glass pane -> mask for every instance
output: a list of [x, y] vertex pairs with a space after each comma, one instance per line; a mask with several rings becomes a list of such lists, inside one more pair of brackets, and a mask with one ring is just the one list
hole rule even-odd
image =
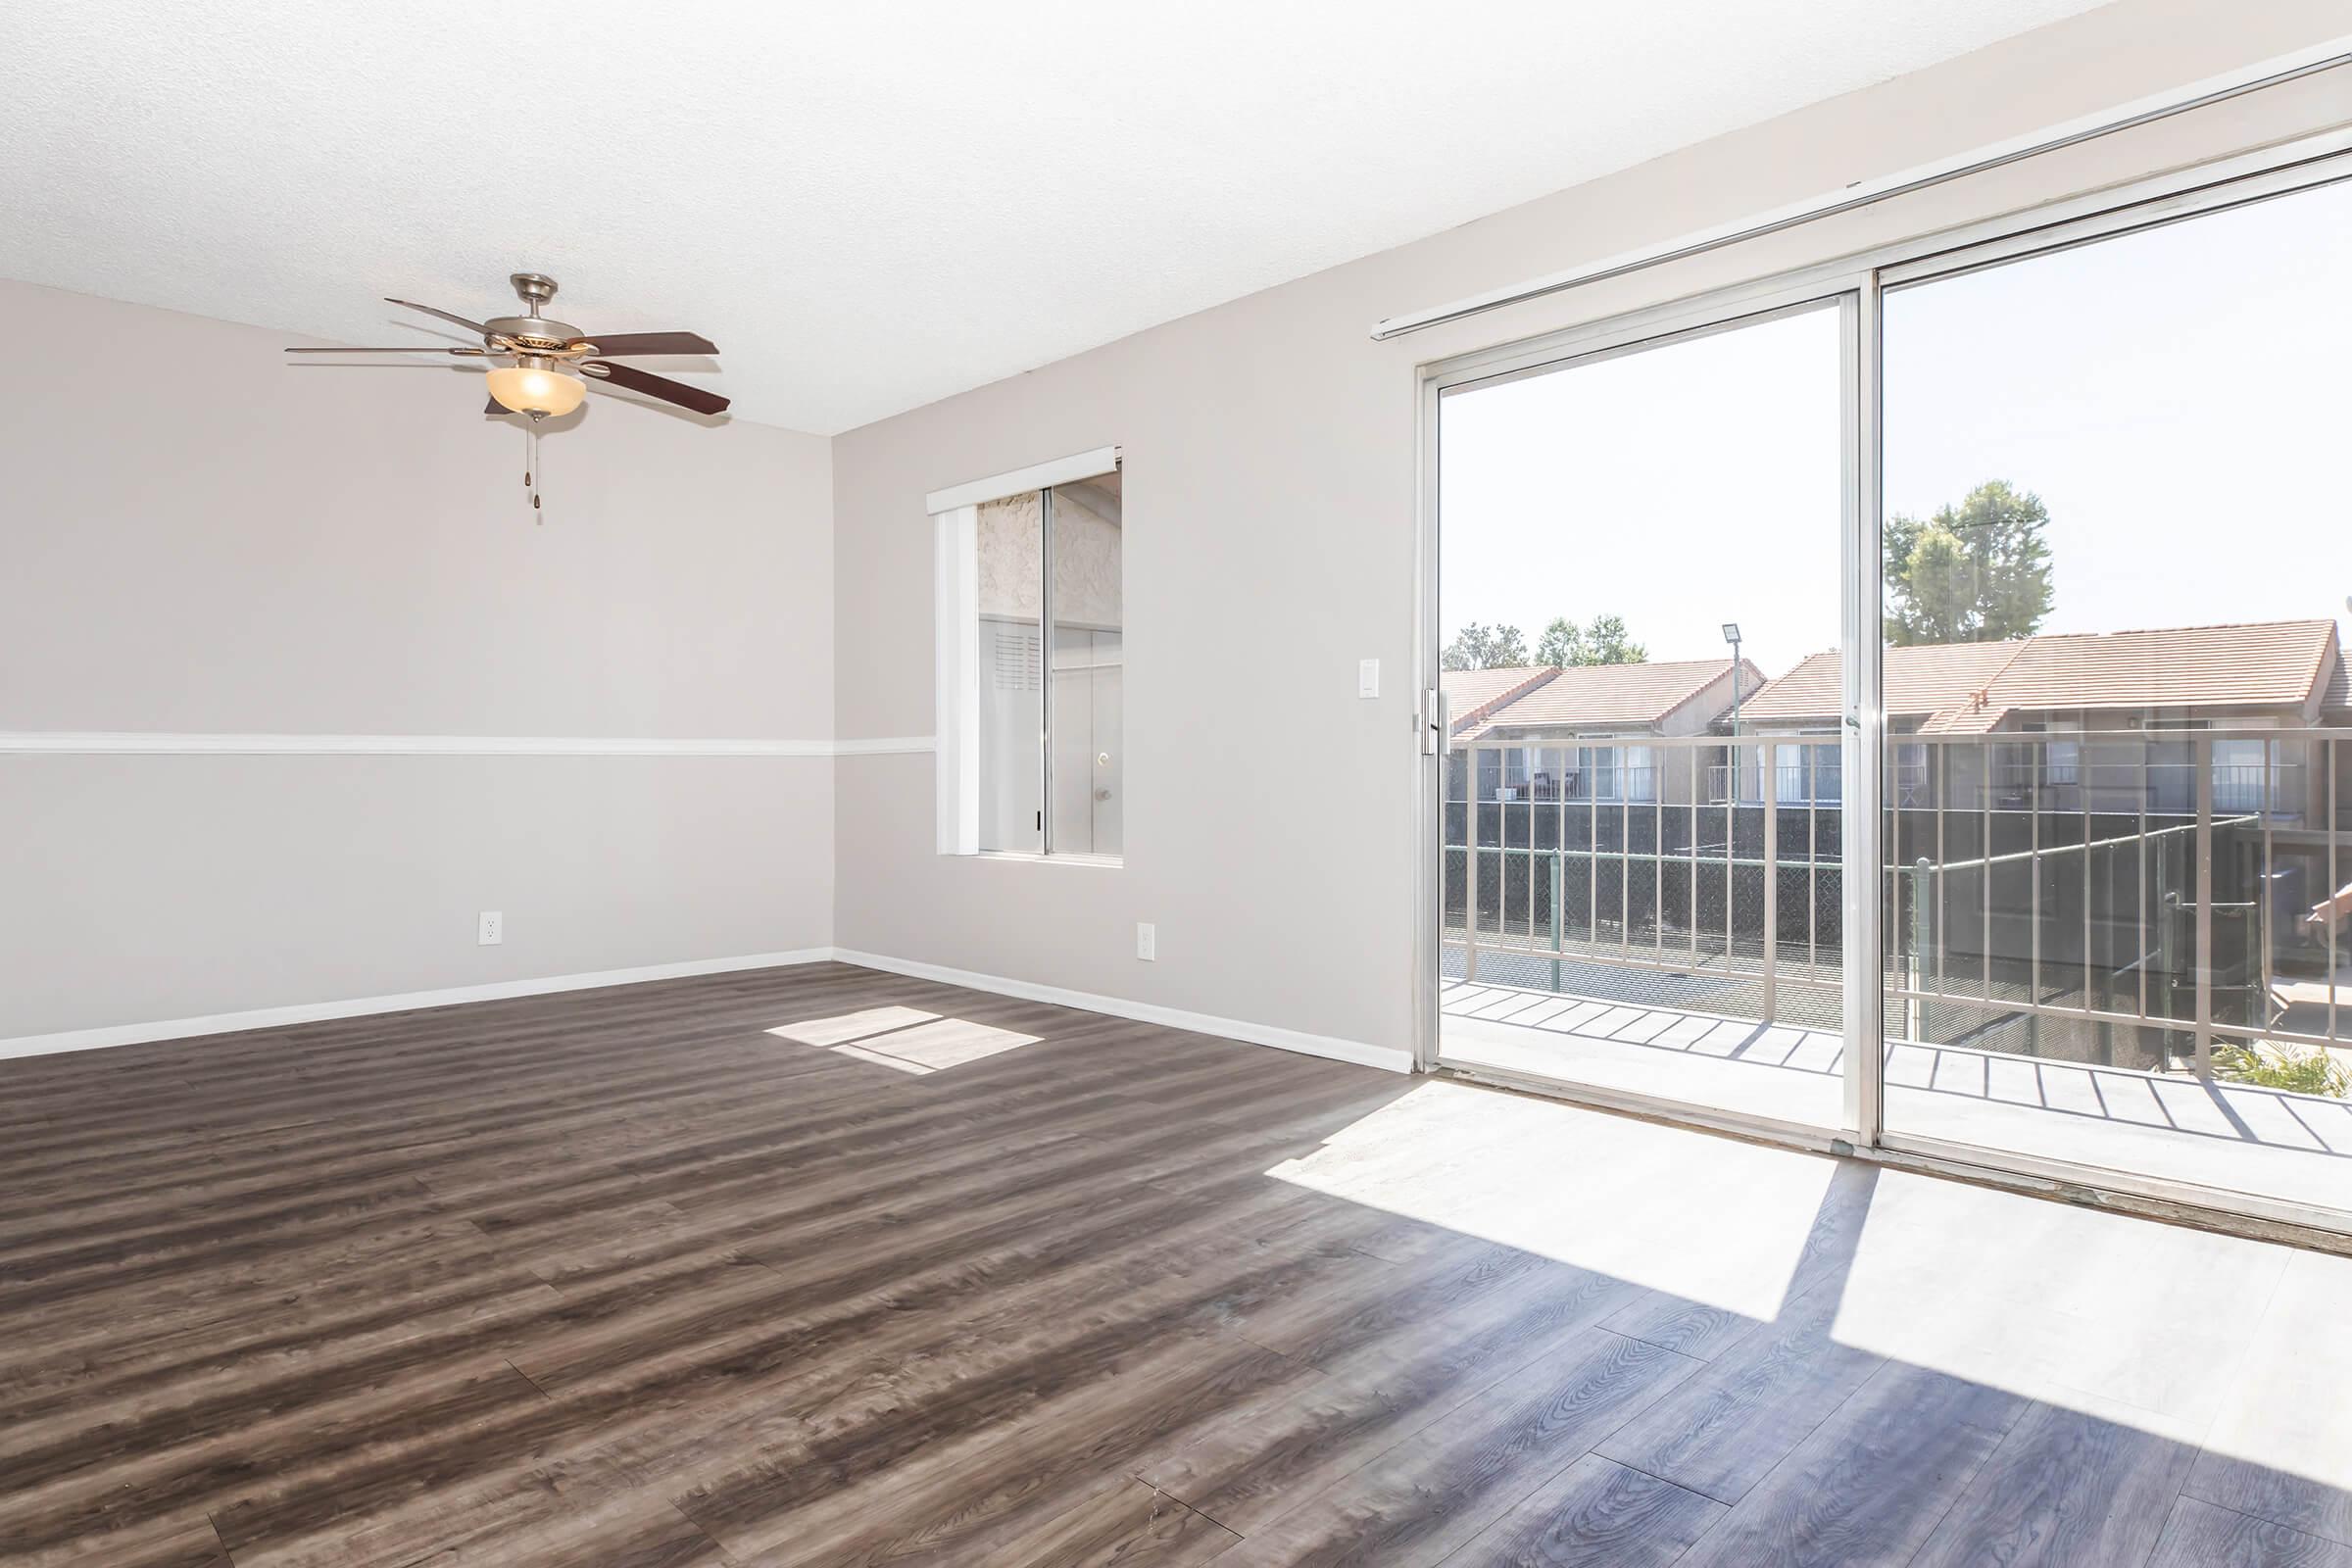
[[1443, 679], [1455, 724], [1446, 777], [1440, 1054], [1446, 1060], [1814, 1125], [1836, 1125], [1842, 1111], [1837, 715], [1796, 698], [1772, 706], [1764, 676], [1826, 658], [1839, 637], [1842, 321], [1834, 305], [1446, 394], [1441, 405], [1441, 614], [1448, 640]]
[[1042, 795], [1044, 704], [1041, 635], [1043, 608], [1042, 492], [1031, 492], [979, 506], [976, 526], [979, 632], [979, 847], [984, 851], [1038, 852], [1043, 846]]
[[1891, 292], [1886, 310], [1887, 817], [1886, 885], [1887, 1130], [2143, 1177], [2352, 1211], [2352, 897], [2350, 711], [2343, 668], [2343, 433], [2352, 420], [2352, 324], [2341, 283], [2352, 266], [2352, 187], [2314, 190]]
[[1123, 705], [1122, 492], [1120, 473], [1113, 472], [1054, 488], [1051, 497], [1054, 646], [1052, 696], [1054, 854], [1121, 854], [1123, 799], [1122, 709]]

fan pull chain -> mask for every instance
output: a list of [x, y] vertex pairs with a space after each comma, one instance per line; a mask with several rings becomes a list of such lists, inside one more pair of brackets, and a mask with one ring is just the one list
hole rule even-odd
[[526, 466], [524, 482], [530, 498], [535, 523], [544, 523], [538, 480], [540, 468], [539, 456], [539, 431], [535, 417], [526, 428]]

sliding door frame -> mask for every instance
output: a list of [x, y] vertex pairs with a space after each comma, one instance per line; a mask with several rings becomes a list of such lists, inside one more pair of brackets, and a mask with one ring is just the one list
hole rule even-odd
[[[2199, 179], [2188, 186], [2013, 231], [1981, 234], [1965, 245], [1949, 245], [1875, 268], [1877, 296], [1978, 272], [2352, 180], [2352, 153], [2341, 133], [2315, 139], [2329, 150], [2313, 152], [2310, 144], [2296, 143], [2265, 168], [2225, 179]], [[2316, 1232], [2331, 1250], [2352, 1250], [2352, 1209], [2331, 1209], [2247, 1193], [2002, 1150], [1886, 1127], [1881, 1116], [1872, 1148], [1935, 1164], [1996, 1168], [2098, 1202], [2125, 1196], [2196, 1210], [2215, 1211], [2292, 1230], [2301, 1241]]]
[[[1854, 480], [1877, 465], [1858, 465], [1854, 434], [1859, 418], [1875, 405], [1875, 343], [1868, 271], [1838, 264], [1792, 273], [1425, 367], [1422, 384], [1426, 579], [1422, 602], [1428, 689], [1436, 690], [1437, 483], [1441, 402], [1449, 391], [1557, 373], [1819, 311], [1838, 313], [1842, 473], [1838, 561], [1848, 586], [1840, 596], [1841, 628], [1865, 612], [1874, 630], [1879, 622], [1875, 599], [1863, 606], [1851, 567], [1872, 499]], [[1428, 1028], [1416, 1043], [1419, 1065], [1565, 1094], [1618, 1109], [1672, 1116], [1725, 1131], [1826, 1150], [1850, 1148], [1861, 1134], [1857, 1114], [1875, 1115], [1875, 1095], [1857, 1096], [1849, 1073], [1840, 1127], [1821, 1127], [1640, 1094], [1551, 1083], [1529, 1075], [1443, 1061], [1436, 1013], [1444, 864], [1440, 836], [1446, 758], [1441, 731], [1437, 755], [1425, 760], [1422, 920], [1428, 938], [1417, 968], [1429, 991]], [[1877, 970], [1875, 878], [1855, 876], [1862, 853], [1877, 854], [1877, 771], [1859, 748], [1874, 728], [1850, 708], [1840, 746], [1845, 784], [1840, 805], [1845, 984], [1850, 988], [1861, 964]], [[1843, 1027], [1845, 1060], [1867, 1051], [1878, 1025], [1848, 1016]], [[1860, 672], [1865, 680], [1875, 688], [1876, 667]]]
[[[1416, 659], [1418, 710], [1414, 1065], [1619, 1110], [2218, 1229], [2352, 1252], [2352, 1213], [1889, 1131], [1884, 1114], [1883, 778], [1886, 731], [1883, 693], [1883, 300], [1886, 292], [2352, 178], [2352, 127], [2345, 127], [2074, 198], [1899, 241], [1824, 264], [1770, 275], [1418, 366]], [[1440, 401], [1450, 388], [1559, 370], [1833, 303], [1841, 310], [1844, 399], [1840, 610], [1843, 682], [1843, 1126], [1826, 1130], [1632, 1092], [1607, 1091], [1440, 1059], [1444, 797], [1449, 721], [1439, 697]]]

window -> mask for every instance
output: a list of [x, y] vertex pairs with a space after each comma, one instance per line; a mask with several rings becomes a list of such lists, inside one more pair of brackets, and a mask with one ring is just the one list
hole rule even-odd
[[937, 545], [940, 850], [952, 854], [993, 853], [1116, 858], [1123, 843], [1123, 488], [1113, 448], [932, 496]]
[[1054, 641], [1046, 730], [1049, 740], [1049, 853], [1117, 856], [1121, 851], [1123, 648], [1122, 584], [1122, 490], [1120, 473], [1114, 471], [1043, 491], [1050, 554], [1046, 578]]
[[1584, 756], [1588, 778], [1591, 782], [1592, 798], [1602, 801], [1615, 801], [1619, 799], [1618, 753], [1616, 748], [1585, 748]]
[[[2029, 721], [2020, 726], [2026, 734], [2052, 736], [2038, 745], [2038, 785], [2047, 793], [2079, 786], [2080, 781], [2081, 750], [2079, 722]], [[2030, 772], [2037, 765], [2032, 750], [2021, 757], [2021, 767]]]
[[1894, 761], [1887, 785], [1893, 803], [1898, 808], [1928, 806], [1935, 798], [1929, 769], [1928, 747], [1920, 743], [1890, 741]]
[[1503, 799], [1522, 799], [1531, 779], [1530, 754], [1527, 750], [1513, 749], [1500, 754], [1503, 770]]
[[1657, 801], [1656, 770], [1651, 747], [1635, 746], [1625, 748], [1620, 755], [1619, 777], [1623, 798], [1631, 802], [1648, 803]]
[[1838, 742], [1777, 746], [1775, 764], [1777, 803], [1784, 805], [1837, 804], [1841, 798], [1841, 760]]
[[2257, 738], [2215, 739], [2212, 745], [2214, 809], [2231, 812], [2278, 811], [2283, 792], [2280, 787], [2288, 770], [2278, 745]]

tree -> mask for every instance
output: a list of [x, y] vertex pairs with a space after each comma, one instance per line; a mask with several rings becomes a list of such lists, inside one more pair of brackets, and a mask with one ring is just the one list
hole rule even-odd
[[1642, 663], [1646, 662], [1646, 647], [1629, 639], [1624, 621], [1616, 614], [1601, 614], [1594, 617], [1585, 628], [1586, 662], [1592, 664]]
[[1884, 621], [1886, 639], [1898, 645], [2006, 640], [2033, 634], [2048, 615], [2053, 596], [2050, 553], [2043, 536], [2049, 517], [2041, 498], [1999, 479], [1978, 485], [1956, 506], [1946, 505], [1925, 520], [1903, 515], [1888, 517], [1886, 532], [1886, 585], [1890, 603]]
[[1623, 618], [1614, 614], [1600, 614], [1582, 627], [1568, 617], [1556, 617], [1546, 627], [1537, 649], [1536, 663], [1560, 667], [1645, 662], [1646, 647], [1629, 640]]
[[1541, 665], [1565, 667], [1587, 663], [1585, 635], [1582, 627], [1573, 620], [1565, 616], [1553, 618], [1544, 629], [1536, 653], [1536, 662]]
[[1528, 661], [1523, 633], [1515, 626], [1490, 626], [1474, 622], [1464, 626], [1453, 641], [1442, 653], [1442, 666], [1449, 671], [1525, 666]]

